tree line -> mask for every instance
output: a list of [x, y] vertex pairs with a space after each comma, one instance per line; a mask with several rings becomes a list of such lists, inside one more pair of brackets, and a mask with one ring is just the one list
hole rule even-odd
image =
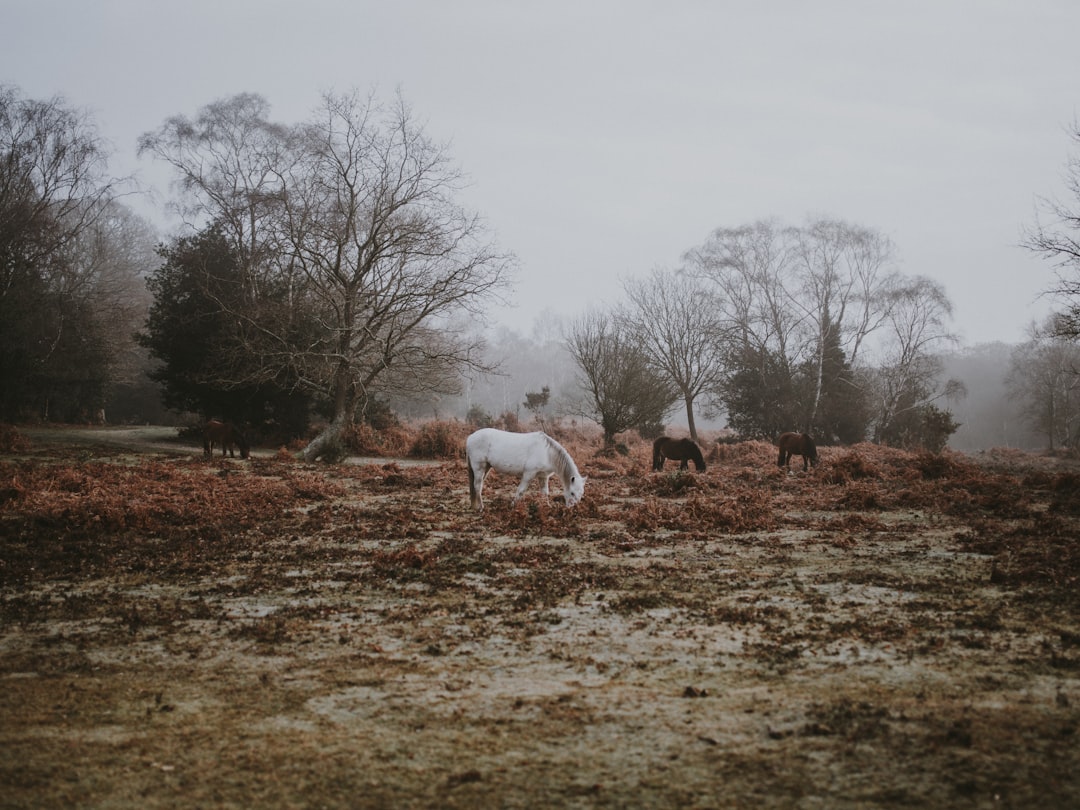
[[[947, 327], [953, 308], [941, 285], [927, 277], [907, 277], [895, 270], [895, 251], [889, 239], [870, 229], [837, 220], [816, 219], [798, 227], [765, 220], [744, 227], [716, 229], [704, 244], [685, 253], [682, 267], [623, 282], [626, 301], [607, 312], [590, 312], [573, 323], [568, 334], [571, 351], [583, 372], [591, 413], [601, 423], [609, 442], [619, 430], [661, 422], [677, 403], [684, 408], [691, 437], [697, 439], [695, 408], [726, 415], [728, 425], [740, 436], [764, 439], [792, 429], [810, 432], [826, 445], [866, 440], [940, 449], [957, 426], [942, 403], [960, 384], [941, 381], [941, 351], [956, 340]], [[638, 392], [638, 411], [621, 405], [624, 389]]]
[[[139, 139], [138, 151], [169, 166], [177, 182], [171, 204], [186, 228], [163, 240], [123, 203], [133, 184], [107, 174], [108, 152], [91, 119], [58, 98], [39, 102], [0, 87], [0, 415], [2, 420], [94, 421], [118, 389], [150, 374], [169, 409], [266, 425], [296, 436], [316, 414], [328, 427], [306, 450], [311, 459], [326, 453], [355, 420], [371, 419], [395, 402], [452, 402], [499, 370], [483, 334], [484, 316], [505, 299], [517, 264], [514, 255], [499, 248], [478, 215], [457, 201], [464, 179], [445, 146], [430, 139], [400, 94], [388, 102], [355, 93], [325, 95], [308, 121], [276, 122], [264, 97], [247, 93], [212, 102], [192, 117], [176, 115]], [[820, 217], [795, 226], [769, 220], [717, 230], [683, 256], [680, 266], [624, 280], [622, 302], [582, 313], [565, 325], [558, 342], [577, 368], [576, 382], [555, 393], [561, 411], [597, 421], [609, 442], [624, 429], [655, 433], [676, 408], [684, 412], [691, 435], [698, 437], [697, 419], [721, 417], [741, 437], [770, 437], [790, 428], [811, 432], [823, 443], [877, 442], [940, 449], [958, 426], [947, 405], [963, 394], [961, 382], [943, 379], [942, 353], [957, 341], [948, 329], [953, 306], [939, 282], [898, 272], [895, 248], [883, 234], [857, 224]], [[1017, 349], [1009, 379], [1026, 416], [1053, 444], [1075, 446], [1080, 439], [1075, 357], [1077, 222], [1067, 205], [1056, 205], [1054, 225], [1036, 225], [1026, 246], [1057, 261], [1065, 310]], [[536, 413], [549, 407], [549, 380], [524, 401]]]
[[110, 393], [117, 385], [131, 384], [142, 371], [133, 335], [145, 310], [147, 294], [140, 277], [153, 257], [154, 230], [120, 202], [131, 184], [107, 174], [108, 152], [91, 117], [58, 100], [26, 100], [13, 88], [0, 86], [0, 418], [9, 421], [31, 418], [60, 421], [97, 421]]

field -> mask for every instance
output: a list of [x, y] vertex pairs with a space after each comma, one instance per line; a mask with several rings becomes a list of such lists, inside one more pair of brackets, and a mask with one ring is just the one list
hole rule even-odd
[[516, 482], [491, 475], [481, 516], [469, 510], [464, 464], [459, 459], [308, 465], [264, 449], [246, 461], [202, 458], [201, 449], [161, 440], [161, 431], [9, 430], [0, 475], [0, 807], [446, 807], [801, 807], [1080, 807], [1080, 468], [1074, 460], [999, 450], [972, 456], [908, 453], [869, 445], [824, 449], [817, 470], [783, 472], [766, 442], [715, 446], [705, 473], [651, 472], [646, 444], [631, 442], [628, 455], [606, 456], [583, 434], [561, 437], [588, 479], [584, 502], [571, 510], [533, 490], [515, 505], [509, 497]]

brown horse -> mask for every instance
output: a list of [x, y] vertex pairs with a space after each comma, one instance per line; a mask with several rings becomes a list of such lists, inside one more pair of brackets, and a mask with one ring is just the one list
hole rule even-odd
[[234, 446], [239, 447], [241, 456], [244, 460], [249, 457], [250, 446], [244, 434], [232, 423], [212, 419], [206, 423], [203, 429], [203, 440], [204, 456], [212, 456], [214, 444], [218, 444], [223, 458], [227, 451], [230, 457], [235, 457]]
[[696, 442], [688, 438], [677, 439], [661, 436], [654, 441], [653, 448], [653, 470], [658, 471], [663, 469], [665, 458], [680, 461], [680, 470], [687, 470], [689, 461], [693, 459], [697, 472], [705, 472], [706, 466], [701, 450]]
[[816, 467], [818, 463], [818, 456], [815, 444], [811, 437], [806, 433], [786, 432], [779, 436], [776, 442], [779, 448], [779, 455], [777, 463], [778, 467], [787, 467], [790, 471], [790, 460], [793, 455], [800, 455], [803, 459], [804, 471], [808, 469], [808, 464]]

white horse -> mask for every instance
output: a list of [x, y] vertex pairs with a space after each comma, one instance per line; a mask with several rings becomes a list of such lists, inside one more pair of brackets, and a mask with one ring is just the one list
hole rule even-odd
[[532, 479], [538, 475], [543, 475], [543, 494], [549, 494], [549, 478], [557, 472], [561, 481], [566, 505], [570, 508], [582, 499], [586, 479], [579, 472], [569, 453], [555, 440], [543, 432], [515, 433], [489, 428], [474, 431], [466, 440], [466, 459], [468, 470], [471, 505], [479, 510], [483, 509], [482, 491], [484, 479], [491, 468], [500, 473], [523, 476], [514, 496], [515, 502], [523, 495]]

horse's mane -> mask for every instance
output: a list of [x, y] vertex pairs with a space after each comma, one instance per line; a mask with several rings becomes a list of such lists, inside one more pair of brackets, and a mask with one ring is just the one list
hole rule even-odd
[[541, 433], [548, 442], [550, 448], [555, 451], [554, 456], [554, 460], [556, 468], [561, 480], [566, 481], [571, 477], [580, 475], [575, 463], [565, 448], [557, 441], [546, 433]]

